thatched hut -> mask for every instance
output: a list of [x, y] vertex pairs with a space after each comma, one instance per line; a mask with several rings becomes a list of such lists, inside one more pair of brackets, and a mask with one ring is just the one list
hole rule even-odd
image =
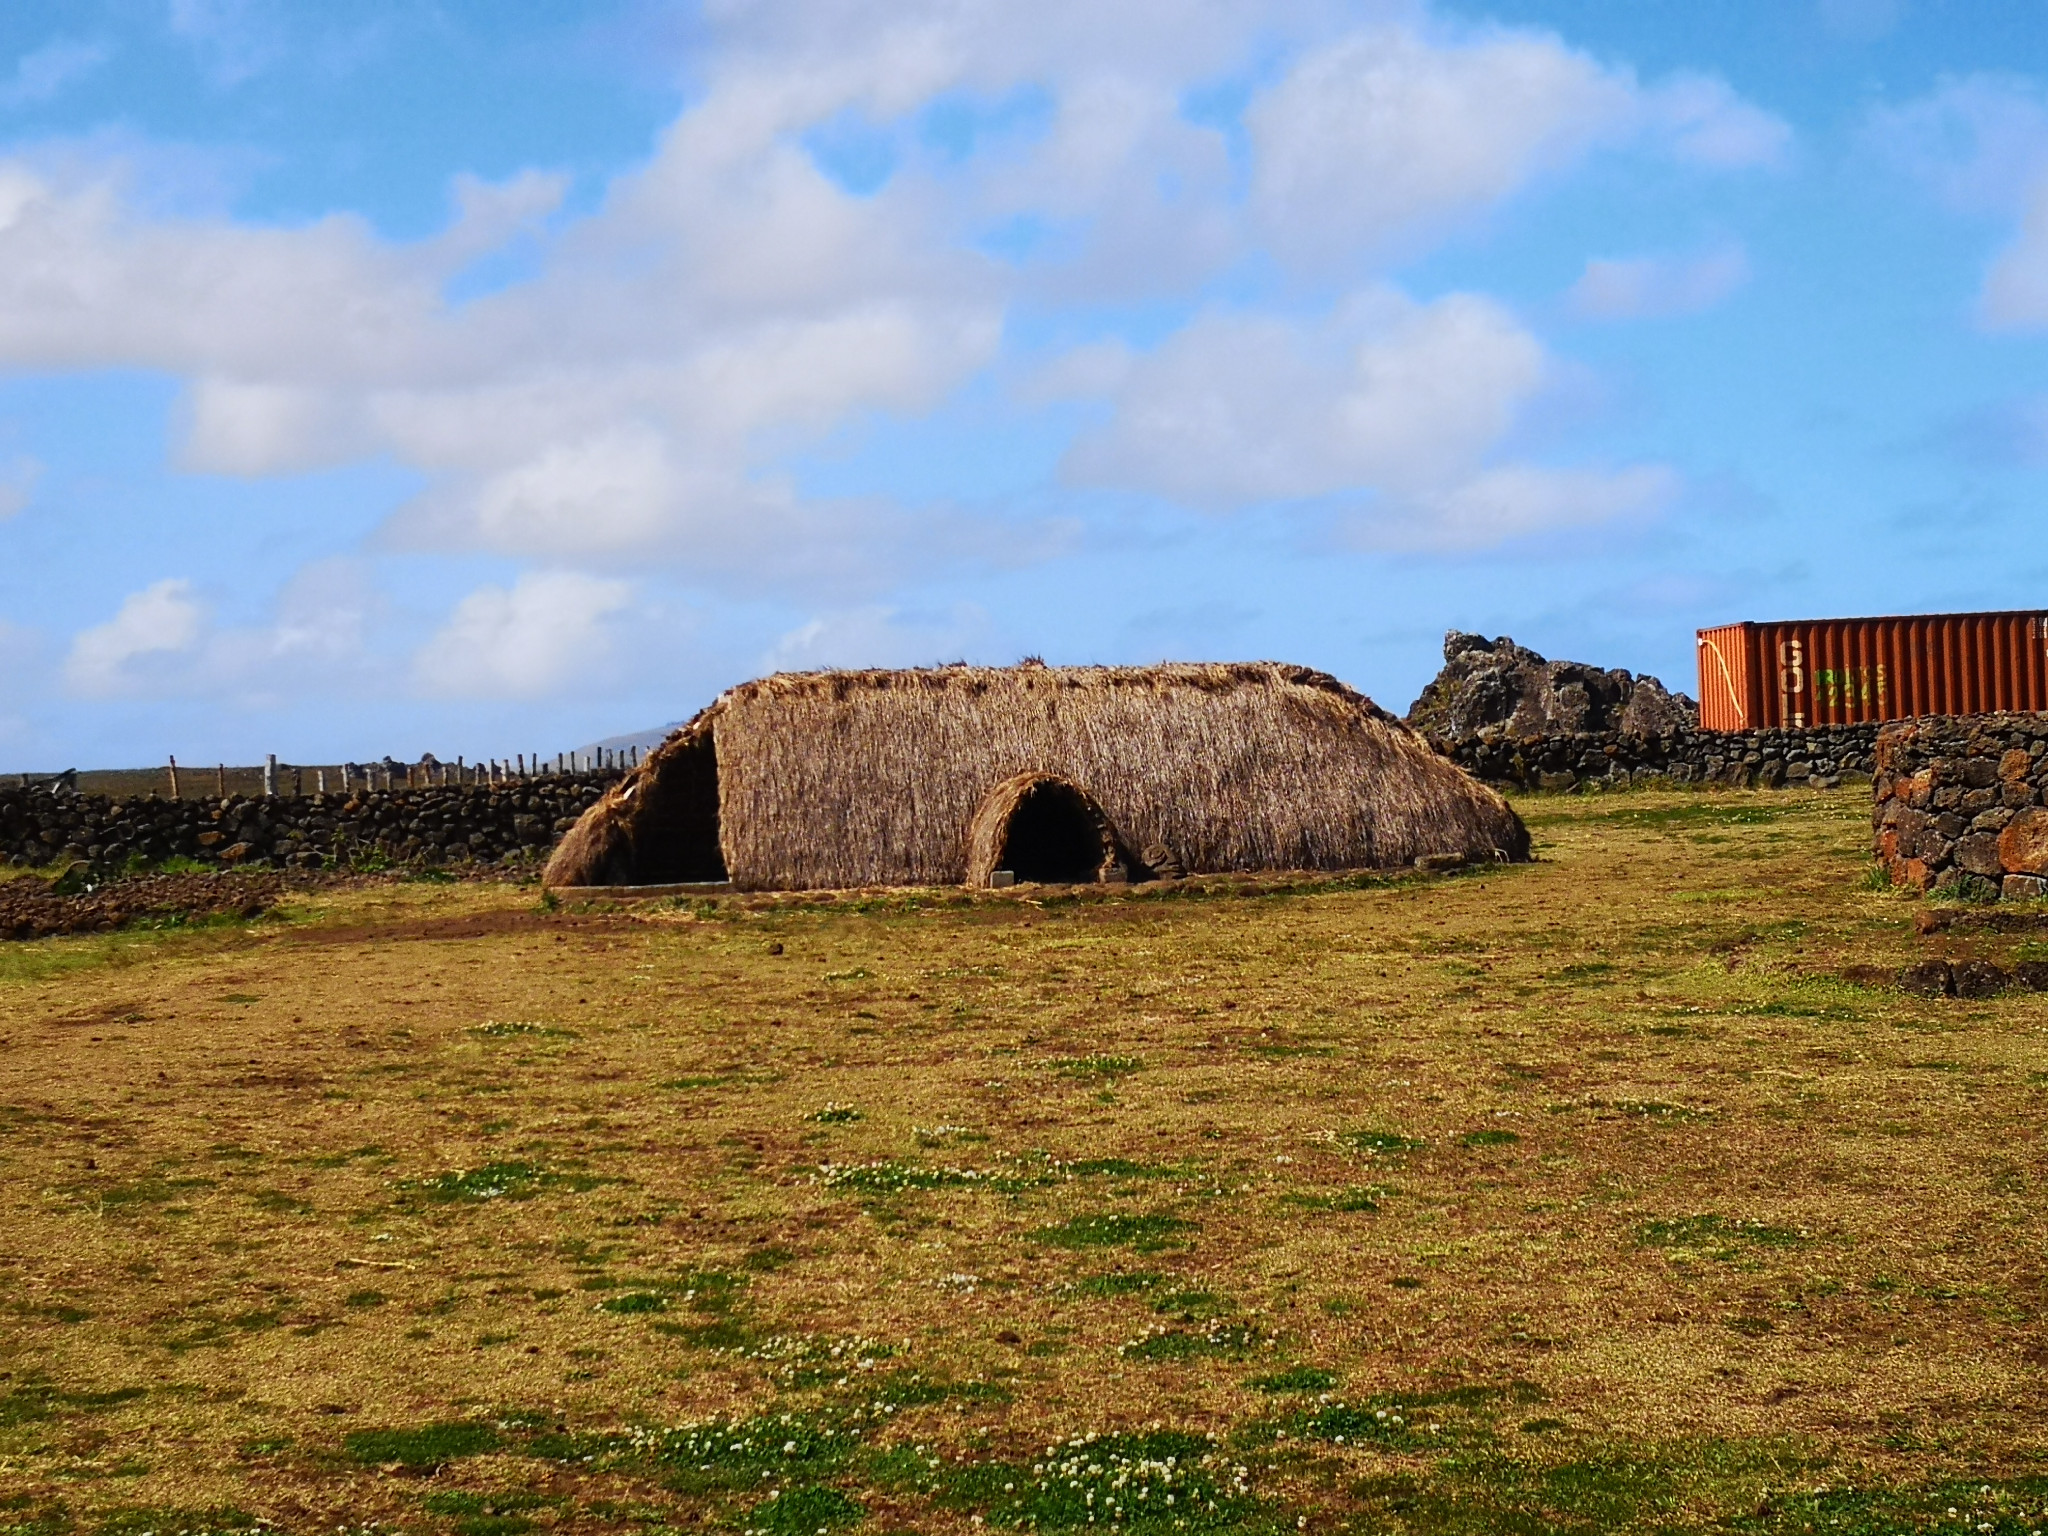
[[1525, 859], [1529, 836], [1505, 801], [1433, 751], [1406, 726], [1333, 677], [1277, 663], [1058, 668], [1027, 665], [779, 674], [732, 688], [683, 727], [585, 814], [556, 850], [544, 877], [551, 887], [730, 880], [739, 889], [798, 889], [890, 885], [1146, 879], [1158, 874], [1405, 866], [1424, 856]]

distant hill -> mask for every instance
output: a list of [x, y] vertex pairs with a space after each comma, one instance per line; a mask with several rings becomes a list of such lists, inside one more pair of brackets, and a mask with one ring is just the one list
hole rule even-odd
[[643, 754], [658, 746], [684, 723], [679, 721], [662, 726], [615, 736], [592, 742], [575, 749], [578, 755], [593, 754], [601, 748], [607, 752], [635, 748]]

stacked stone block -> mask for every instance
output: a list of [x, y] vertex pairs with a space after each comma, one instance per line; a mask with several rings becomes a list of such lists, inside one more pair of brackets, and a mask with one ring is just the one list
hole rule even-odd
[[607, 771], [474, 784], [292, 796], [238, 796], [205, 800], [82, 796], [44, 786], [0, 789], [0, 863], [35, 866], [82, 860], [107, 871], [179, 857], [222, 867], [282, 868], [361, 867], [391, 864], [422, 867], [515, 866], [542, 861], [560, 835], [621, 775]]
[[1876, 856], [1895, 885], [1948, 892], [1967, 899], [2038, 899], [2048, 892], [2048, 715], [1990, 715], [1905, 722], [1885, 728], [1878, 741], [1873, 820]]
[[1484, 781], [1523, 789], [1568, 792], [1662, 783], [1764, 788], [1797, 787], [1829, 788], [1869, 778], [1875, 767], [1877, 724], [1728, 733], [1682, 728], [1639, 734], [1615, 731], [1513, 736], [1499, 731], [1454, 739], [1430, 738], [1433, 746]]

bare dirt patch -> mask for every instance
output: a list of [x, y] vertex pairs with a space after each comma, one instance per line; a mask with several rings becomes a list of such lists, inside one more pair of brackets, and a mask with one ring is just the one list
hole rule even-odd
[[181, 922], [220, 916], [257, 917], [270, 908], [287, 886], [284, 876], [252, 871], [248, 873], [156, 874], [117, 879], [85, 889], [74, 889], [66, 882], [24, 875], [0, 881], [0, 939], [33, 940], [55, 935], [108, 932], [139, 922]]

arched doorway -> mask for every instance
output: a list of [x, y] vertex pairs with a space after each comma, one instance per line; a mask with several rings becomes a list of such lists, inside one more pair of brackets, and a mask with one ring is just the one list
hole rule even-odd
[[1019, 882], [1054, 884], [1095, 882], [1122, 861], [1116, 831], [1099, 805], [1079, 786], [1054, 774], [1034, 773], [1016, 776], [989, 793], [970, 827], [968, 884], [987, 887], [998, 870], [1011, 871]]

